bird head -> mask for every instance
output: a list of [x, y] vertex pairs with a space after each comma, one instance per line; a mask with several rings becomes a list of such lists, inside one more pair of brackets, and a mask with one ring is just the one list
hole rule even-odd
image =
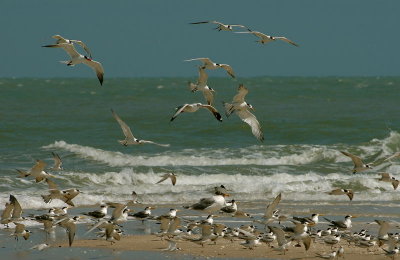
[[91, 59], [85, 55], [84, 58], [89, 61], [92, 61], [92, 59]]
[[250, 104], [246, 102], [247, 107], [251, 110], [255, 111], [255, 108]]

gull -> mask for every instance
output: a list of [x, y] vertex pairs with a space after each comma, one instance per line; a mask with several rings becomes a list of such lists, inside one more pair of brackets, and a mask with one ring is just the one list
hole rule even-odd
[[14, 223], [15, 225], [15, 229], [14, 233], [9, 236], [14, 236], [17, 241], [19, 236], [23, 237], [26, 241], [27, 240], [32, 232], [28, 230], [25, 229], [25, 225], [20, 223]]
[[62, 165], [62, 161], [60, 156], [56, 153], [52, 152], [53, 157], [54, 161], [54, 165], [52, 169], [51, 167], [51, 170], [57, 170], [55, 171], [63, 170]]
[[35, 180], [37, 183], [42, 181], [45, 180], [50, 177], [54, 177], [53, 175], [49, 174], [46, 172], [44, 170], [47, 164], [44, 161], [40, 160], [36, 160], [36, 161], [35, 165], [31, 168], [29, 172], [27, 172], [20, 170], [17, 169], [17, 170], [20, 175], [19, 177], [26, 177], [31, 176], [35, 178]]
[[351, 219], [356, 217], [350, 215], [346, 215], [344, 220], [342, 221], [334, 221], [329, 219], [325, 217], [323, 218], [326, 220], [332, 224], [330, 226], [336, 227], [340, 229], [350, 229], [352, 226]]
[[161, 144], [146, 140], [140, 140], [134, 137], [129, 126], [111, 109], [112, 114], [113, 116], [119, 124], [122, 130], [124, 135], [125, 135], [125, 139], [123, 140], [119, 140], [118, 142], [125, 146], [132, 145], [140, 145], [148, 143], [150, 144], [154, 144], [160, 146], [167, 147], [170, 145], [168, 144]]
[[226, 205], [225, 198], [227, 196], [229, 196], [229, 194], [220, 194], [216, 192], [214, 196], [210, 198], [204, 198], [200, 199], [200, 201], [190, 206], [184, 206], [184, 208], [195, 210], [199, 210], [211, 213], [219, 210]]
[[335, 189], [329, 192], [325, 192], [329, 195], [345, 195], [343, 194], [347, 195], [350, 200], [351, 201], [352, 201], [354, 196], [354, 192], [350, 189], [343, 189], [337, 188], [339, 189]]
[[65, 218], [61, 220], [56, 223], [57, 224], [64, 228], [66, 231], [68, 236], [69, 246], [71, 247], [75, 237], [76, 229], [76, 223], [79, 219], [80, 217], [78, 216], [76, 216], [72, 218]]
[[214, 63], [211, 59], [207, 58], [191, 58], [193, 59], [188, 59], [183, 61], [194, 61], [198, 60], [203, 62], [203, 66], [200, 67], [203, 69], [211, 69], [209, 70], [222, 68], [233, 78], [235, 78], [235, 74], [231, 66], [227, 64], [224, 64]]
[[210, 23], [218, 25], [216, 26], [218, 27], [214, 28], [215, 30], [222, 31], [232, 31], [234, 26], [235, 27], [246, 28], [246, 29], [248, 28], [243, 25], [237, 24], [224, 24], [220, 22], [213, 20], [215, 21], [209, 20], [211, 21], [204, 21], [189, 23], [192, 24], [203, 24]]
[[281, 36], [270, 36], [263, 33], [257, 31], [253, 31], [249, 29], [247, 30], [249, 31], [239, 32], [234, 32], [237, 33], [243, 33], [252, 34], [258, 37], [260, 39], [256, 42], [262, 43], [260, 44], [265, 44], [273, 41], [280, 40], [284, 41], [297, 47], [299, 47], [299, 45], [285, 37]]
[[103, 204], [101, 205], [100, 206], [100, 210], [97, 210], [86, 213], [82, 213], [85, 215], [96, 218], [96, 219], [100, 219], [105, 217], [107, 214], [108, 205]]
[[56, 44], [64, 43], [75, 44], [75, 43], [80, 45], [86, 52], [89, 56], [91, 59], [92, 57], [91, 53], [90, 51], [86, 44], [79, 40], [71, 40], [61, 37], [63, 36], [57, 35], [55, 35], [51, 38], [57, 39]]
[[61, 62], [67, 64], [67, 66], [74, 66], [78, 64], [82, 63], [90, 67], [94, 70], [101, 85], [103, 84], [104, 74], [104, 70], [101, 63], [94, 60], [93, 60], [85, 55], [83, 55], [77, 52], [73, 44], [65, 42], [66, 43], [61, 43], [49, 45], [41, 46], [43, 47], [56, 48], [60, 48], [64, 49], [71, 58], [71, 60], [67, 61], [63, 61]]
[[391, 177], [389, 173], [386, 173], [382, 172], [381, 174], [380, 172], [381, 178], [377, 179], [380, 181], [386, 182], [390, 182], [392, 185], [395, 191], [399, 185], [399, 183], [400, 181], [396, 179], [393, 177]]
[[166, 173], [168, 174], [164, 174], [162, 177], [156, 184], [158, 184], [168, 179], [168, 178], [171, 179], [171, 182], [174, 187], [176, 183], [177, 178], [176, 180], [177, 175], [176, 175], [173, 173]]
[[210, 88], [207, 84], [208, 76], [203, 67], [199, 67], [199, 77], [196, 84], [189, 81], [188, 84], [189, 87], [192, 92], [200, 91], [204, 94], [203, 95], [206, 100], [208, 105], [212, 105], [214, 100], [214, 89]]
[[192, 113], [197, 111], [201, 108], [208, 109], [214, 116], [218, 121], [222, 122], [222, 117], [218, 111], [217, 109], [210, 105], [207, 105], [199, 103], [194, 103], [192, 104], [185, 104], [177, 107], [175, 113], [170, 120], [171, 121], [172, 121], [180, 114], [184, 112], [187, 112]]
[[232, 103], [227, 103], [223, 102], [224, 108], [225, 106], [226, 116], [229, 117], [234, 111], [239, 118], [250, 126], [253, 134], [256, 138], [262, 142], [264, 140], [264, 136], [260, 125], [257, 119], [248, 109], [254, 110], [253, 106], [246, 102], [244, 99], [248, 92], [248, 89], [242, 84], [240, 84], [238, 90], [238, 94], [234, 96]]
[[358, 172], [361, 172], [372, 168], [370, 164], [364, 164], [360, 157], [354, 155], [344, 151], [339, 151], [346, 156], [350, 157], [354, 164], [353, 173], [354, 174]]

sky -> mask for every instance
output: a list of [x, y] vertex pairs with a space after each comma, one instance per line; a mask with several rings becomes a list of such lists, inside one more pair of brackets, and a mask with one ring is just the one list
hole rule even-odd
[[[400, 76], [399, 46], [400, 40], [400, 0], [337, 0], [333, 1], [311, 0], [204, 0], [200, 1], [184, 0], [148, 0], [144, 1], [74, 0], [65, 1], [43, 0], [3, 0], [0, 9], [1, 38], [0, 45], [0, 77], [29, 77], [42, 78], [65, 77], [90, 77], [95, 75], [88, 66], [78, 65], [72, 68], [58, 62], [69, 58], [63, 50], [44, 48], [40, 46], [53, 43], [52, 35], [59, 34], [69, 39], [83, 40], [90, 48], [94, 59], [103, 64], [106, 78], [121, 77], [187, 77], [196, 75], [198, 62], [184, 62], [187, 58], [208, 57], [218, 63], [230, 64], [238, 75], [243, 77], [264, 76]], [[275, 36], [285, 36], [301, 45], [296, 47], [281, 41], [272, 42], [265, 45], [256, 44], [256, 36], [215, 30], [212, 24], [192, 25], [188, 23], [208, 20], [215, 20], [230, 24], [243, 24], [251, 29]], [[212, 74], [216, 76], [225, 76], [223, 71]]]

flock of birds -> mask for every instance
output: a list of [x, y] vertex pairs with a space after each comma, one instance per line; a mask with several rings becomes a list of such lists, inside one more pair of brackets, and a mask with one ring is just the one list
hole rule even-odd
[[[307, 251], [313, 243], [322, 243], [332, 247], [338, 245], [334, 250], [327, 254], [319, 254], [316, 256], [327, 259], [334, 259], [344, 255], [345, 244], [339, 242], [344, 240], [357, 247], [371, 249], [385, 246], [384, 253], [393, 258], [399, 253], [399, 233], [389, 233], [391, 228], [399, 227], [395, 221], [374, 220], [379, 226], [378, 235], [373, 237], [365, 229], [354, 233], [350, 233], [354, 216], [348, 215], [342, 220], [333, 220], [325, 218], [330, 227], [325, 230], [317, 229], [320, 213], [314, 213], [309, 217], [283, 216], [277, 208], [282, 198], [281, 193], [267, 206], [262, 217], [258, 219], [245, 212], [239, 210], [235, 200], [225, 201], [229, 193], [224, 185], [214, 188], [213, 196], [202, 199], [192, 205], [184, 206], [188, 210], [194, 210], [207, 213], [207, 218], [198, 221], [177, 215], [178, 209], [172, 209], [164, 215], [158, 216], [152, 215], [152, 207], [146, 206], [143, 211], [132, 213], [130, 207], [140, 204], [137, 193], [132, 193], [132, 200], [125, 202], [107, 202], [101, 205], [99, 210], [87, 212], [73, 217], [68, 214], [68, 209], [75, 206], [73, 201], [82, 191], [72, 188], [63, 190], [52, 180], [58, 176], [46, 172], [47, 164], [39, 159], [29, 171], [17, 170], [20, 178], [33, 177], [37, 183], [46, 182], [50, 192], [41, 196], [45, 204], [57, 199], [68, 205], [62, 208], [50, 208], [46, 214], [23, 216], [23, 209], [15, 196], [11, 195], [2, 213], [0, 223], [8, 227], [10, 223], [16, 224], [12, 235], [17, 241], [20, 236], [27, 240], [31, 233], [22, 222], [28, 219], [43, 223], [46, 234], [46, 243], [36, 245], [34, 249], [43, 250], [49, 247], [47, 236], [54, 236], [55, 227], [62, 226], [66, 231], [70, 247], [73, 243], [77, 229], [76, 224], [83, 219], [92, 218], [93, 222], [86, 235], [98, 229], [97, 235], [104, 238], [112, 244], [121, 239], [123, 232], [121, 224], [130, 219], [157, 221], [160, 225], [160, 231], [153, 234], [169, 242], [167, 251], [179, 250], [178, 243], [182, 241], [189, 241], [203, 246], [224, 239], [231, 241], [241, 241], [240, 245], [246, 248], [253, 249], [263, 243], [275, 250], [285, 253], [293, 241], [298, 248], [302, 244]], [[187, 104], [177, 107], [171, 121], [175, 120], [180, 114], [195, 112], [202, 108], [207, 109], [218, 121], [222, 121], [222, 116], [214, 106], [214, 90], [208, 86], [207, 70], [224, 69], [230, 77], [235, 78], [235, 73], [230, 65], [217, 63], [208, 58], [196, 58], [185, 60], [203, 62], [198, 68], [199, 77], [196, 83], [188, 82], [191, 92], [202, 91], [207, 104], [199, 103]], [[68, 67], [83, 63], [94, 69], [101, 84], [103, 84], [104, 70], [101, 63], [93, 60], [90, 50], [82, 41], [66, 39], [59, 35], [55, 35], [56, 44], [42, 46], [44, 47], [64, 49], [72, 59], [64, 62]], [[249, 111], [255, 108], [244, 100], [249, 90], [241, 83], [231, 103], [223, 103], [227, 118], [233, 113], [250, 126], [253, 134], [258, 140], [263, 141], [264, 136], [257, 118]], [[216, 21], [202, 21], [191, 24], [216, 24], [217, 31], [232, 31], [236, 28], [241, 28], [247, 31], [234, 31], [241, 34], [252, 34], [259, 38], [257, 42], [264, 44], [278, 39], [298, 47], [295, 42], [283, 37], [270, 36], [238, 24], [226, 24]], [[113, 116], [122, 129], [125, 139], [118, 142], [125, 146], [150, 143], [161, 146], [169, 146], [169, 144], [161, 144], [151, 141], [137, 139], [132, 133], [130, 127], [111, 109]], [[371, 169], [375, 165], [400, 157], [399, 152], [379, 162], [366, 164], [358, 156], [342, 151], [344, 155], [350, 157], [354, 164], [353, 173], [357, 173]], [[236, 217], [249, 218], [255, 224], [234, 227], [219, 223], [214, 223], [214, 218], [218, 213], [226, 217]], [[338, 188], [328, 192], [329, 195], [345, 195], [352, 201], [355, 194], [351, 189]], [[398, 186], [400, 181], [386, 173], [381, 173], [380, 181], [391, 183], [395, 190]], [[52, 153], [55, 165], [47, 170], [62, 172], [62, 160], [58, 154]], [[156, 184], [170, 179], [173, 186], [177, 184], [177, 175], [169, 173], [162, 176]], [[75, 48], [76, 43], [85, 50], [86, 55], [79, 54]], [[255, 225], [265, 226], [261, 232]], [[107, 213], [109, 208], [114, 208], [111, 214]], [[281, 222], [292, 223], [285, 227]]]

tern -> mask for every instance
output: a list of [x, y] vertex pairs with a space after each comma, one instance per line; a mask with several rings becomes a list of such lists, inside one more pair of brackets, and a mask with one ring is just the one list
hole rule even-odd
[[239, 32], [235, 32], [235, 33], [239, 33], [252, 34], [258, 37], [260, 39], [256, 42], [262, 43], [260, 44], [265, 44], [273, 41], [280, 40], [284, 41], [288, 43], [297, 47], [299, 47], [299, 45], [285, 37], [281, 36], [270, 36], [263, 33], [257, 31], [253, 31], [249, 29], [248, 30], [248, 31]]
[[40, 182], [50, 177], [54, 177], [53, 175], [49, 174], [46, 172], [44, 170], [47, 165], [44, 161], [40, 160], [36, 160], [36, 161], [35, 165], [31, 168], [29, 172], [27, 172], [20, 170], [17, 169], [18, 173], [19, 173], [21, 178], [30, 176], [34, 177], [36, 182]]
[[396, 179], [393, 177], [391, 177], [389, 173], [386, 173], [382, 172], [381, 174], [380, 172], [381, 178], [377, 179], [380, 181], [386, 182], [390, 182], [392, 185], [395, 191], [399, 185], [399, 183], [400, 181]]
[[39, 251], [42, 251], [50, 247], [50, 245], [46, 243], [41, 243], [43, 244], [39, 244], [35, 245], [29, 249], [33, 249], [31, 250], [35, 249]]
[[9, 202], [6, 202], [5, 207], [5, 208], [2, 213], [0, 223], [6, 225], [4, 226], [9, 227], [9, 225], [8, 225], [10, 222], [23, 220], [22, 216], [21, 218], [22, 212], [22, 208], [20, 204], [16, 198], [12, 195], [10, 195], [9, 198]]
[[278, 251], [283, 251], [284, 256], [286, 252], [291, 243], [291, 240], [287, 240], [286, 238], [286, 234], [285, 233], [281, 228], [272, 226], [268, 226], [269, 229], [276, 235], [276, 239], [278, 243], [278, 247], [274, 247], [273, 250]]
[[64, 228], [66, 231], [68, 236], [69, 246], [71, 247], [75, 237], [76, 229], [76, 223], [79, 219], [80, 217], [78, 216], [76, 216], [72, 218], [65, 218], [61, 220], [56, 223], [57, 224]]
[[79, 40], [71, 40], [61, 37], [63, 36], [58, 35], [55, 35], [51, 38], [57, 39], [56, 44], [65, 43], [73, 44], [77, 44], [81, 46], [86, 52], [89, 56], [91, 59], [92, 57], [91, 53], [90, 51], [86, 44]]
[[199, 67], [199, 77], [196, 84], [189, 81], [188, 84], [189, 87], [192, 92], [200, 91], [204, 94], [203, 95], [206, 100], [208, 105], [213, 105], [214, 97], [214, 89], [210, 88], [207, 84], [208, 76], [203, 67]]
[[350, 215], [346, 215], [344, 220], [342, 221], [334, 221], [327, 218], [325, 216], [324, 219], [331, 223], [330, 226], [336, 227], [340, 229], [350, 229], [352, 226], [351, 219], [356, 217]]
[[323, 254], [319, 253], [318, 252], [316, 256], [320, 258], [327, 259], [335, 259], [337, 255], [337, 251], [332, 251], [332, 252], [328, 254]]
[[344, 151], [339, 151], [346, 156], [350, 157], [354, 164], [353, 173], [353, 174], [364, 171], [370, 169], [372, 169], [372, 166], [369, 164], [364, 164], [360, 157], [354, 155]]
[[67, 43], [61, 43], [49, 45], [41, 46], [43, 47], [56, 48], [60, 48], [64, 49], [71, 58], [71, 60], [61, 62], [67, 64], [67, 66], [74, 66], [78, 64], [82, 63], [90, 67], [94, 70], [101, 85], [103, 84], [104, 74], [104, 70], [101, 63], [94, 60], [93, 60], [85, 55], [83, 55], [77, 52], [73, 44], [69, 43], [65, 42]]
[[54, 166], [50, 169], [53, 170], [58, 171], [63, 170], [62, 165], [62, 161], [60, 156], [56, 153], [52, 152], [52, 154], [54, 161]]
[[116, 203], [107, 203], [108, 206], [111, 207], [115, 208], [112, 213], [112, 215], [110, 221], [111, 221], [116, 224], [119, 224], [124, 222], [127, 221], [128, 214], [130, 210], [131, 209], [128, 209], [126, 204]]
[[224, 206], [226, 207], [221, 208], [221, 212], [226, 213], [235, 214], [237, 211], [237, 205], [235, 201], [236, 200], [231, 200], [230, 205]]
[[248, 92], [248, 89], [242, 84], [240, 84], [238, 90], [238, 94], [234, 96], [233, 100], [231, 104], [223, 102], [225, 109], [227, 118], [234, 112], [239, 118], [250, 126], [253, 134], [256, 138], [262, 142], [264, 140], [264, 136], [260, 125], [257, 119], [248, 109], [254, 110], [253, 106], [246, 102], [244, 99]]
[[119, 124], [122, 130], [124, 135], [125, 135], [125, 139], [123, 140], [119, 140], [118, 142], [125, 146], [131, 145], [135, 145], [152, 144], [160, 146], [167, 147], [170, 145], [168, 144], [162, 144], [156, 143], [152, 141], [144, 140], [140, 140], [134, 137], [129, 126], [111, 109], [112, 114], [115, 119]]
[[133, 214], [130, 214], [128, 215], [144, 222], [144, 220], [150, 217], [151, 215], [151, 209], [155, 209], [151, 207], [145, 207], [145, 209], [144, 210]]
[[214, 63], [211, 59], [207, 58], [191, 58], [193, 59], [188, 59], [184, 61], [194, 61], [198, 60], [203, 62], [203, 65], [200, 67], [203, 69], [209, 69], [209, 70], [222, 68], [233, 78], [235, 78], [235, 74], [231, 66], [227, 64], [224, 64]]
[[45, 203], [50, 203], [53, 199], [57, 199], [61, 200], [67, 204], [73, 207], [75, 206], [71, 199], [75, 198], [80, 192], [81, 194], [80, 190], [72, 188], [72, 189], [63, 190], [61, 191], [57, 189], [51, 189], [49, 190], [50, 194], [46, 195], [41, 195]]
[[343, 189], [337, 188], [339, 189], [335, 189], [329, 192], [326, 193], [329, 195], [347, 195], [350, 200], [351, 201], [352, 201], [354, 196], [354, 192], [350, 189]]
[[204, 198], [200, 199], [200, 201], [190, 206], [184, 206], [184, 208], [195, 210], [199, 210], [211, 213], [219, 210], [226, 205], [225, 197], [230, 195], [228, 194], [223, 194], [215, 193], [214, 197], [208, 198]]
[[304, 224], [306, 221], [308, 224], [308, 226], [314, 226], [318, 224], [319, 220], [319, 218], [317, 218], [321, 215], [320, 214], [314, 213], [310, 216], [312, 217], [294, 217], [292, 218]]
[[97, 210], [86, 213], [82, 213], [85, 215], [98, 219], [104, 218], [107, 214], [108, 205], [103, 204], [101, 205], [100, 206], [100, 210]]
[[233, 31], [234, 26], [235, 27], [246, 28], [247, 30], [247, 27], [243, 25], [237, 24], [224, 24], [220, 22], [213, 20], [209, 20], [211, 21], [204, 21], [189, 23], [192, 24], [205, 24], [210, 23], [218, 25], [216, 26], [218, 27], [214, 28], [215, 30], [222, 31]]
[[177, 107], [175, 113], [170, 120], [171, 121], [172, 121], [179, 115], [184, 112], [187, 112], [192, 113], [197, 111], [201, 108], [208, 109], [214, 116], [218, 121], [222, 122], [222, 117], [218, 111], [217, 109], [210, 105], [207, 105], [199, 103], [194, 103], [192, 104], [185, 104]]
[[25, 229], [25, 225], [20, 223], [14, 223], [15, 225], [15, 230], [13, 234], [11, 234], [12, 237], [13, 235], [18, 242], [18, 237], [20, 236], [24, 238], [26, 240], [30, 237], [31, 231]]
[[173, 173], [166, 173], [168, 174], [164, 174], [161, 178], [156, 184], [158, 184], [168, 179], [168, 178], [171, 179], [171, 182], [173, 186], [175, 186], [177, 178], [176, 177], [178, 176]]
[[399, 247], [394, 247], [394, 249], [392, 250], [388, 250], [381, 248], [385, 251], [385, 255], [391, 257], [392, 259], [393, 260], [394, 260], [396, 255], [399, 253], [400, 249]]

